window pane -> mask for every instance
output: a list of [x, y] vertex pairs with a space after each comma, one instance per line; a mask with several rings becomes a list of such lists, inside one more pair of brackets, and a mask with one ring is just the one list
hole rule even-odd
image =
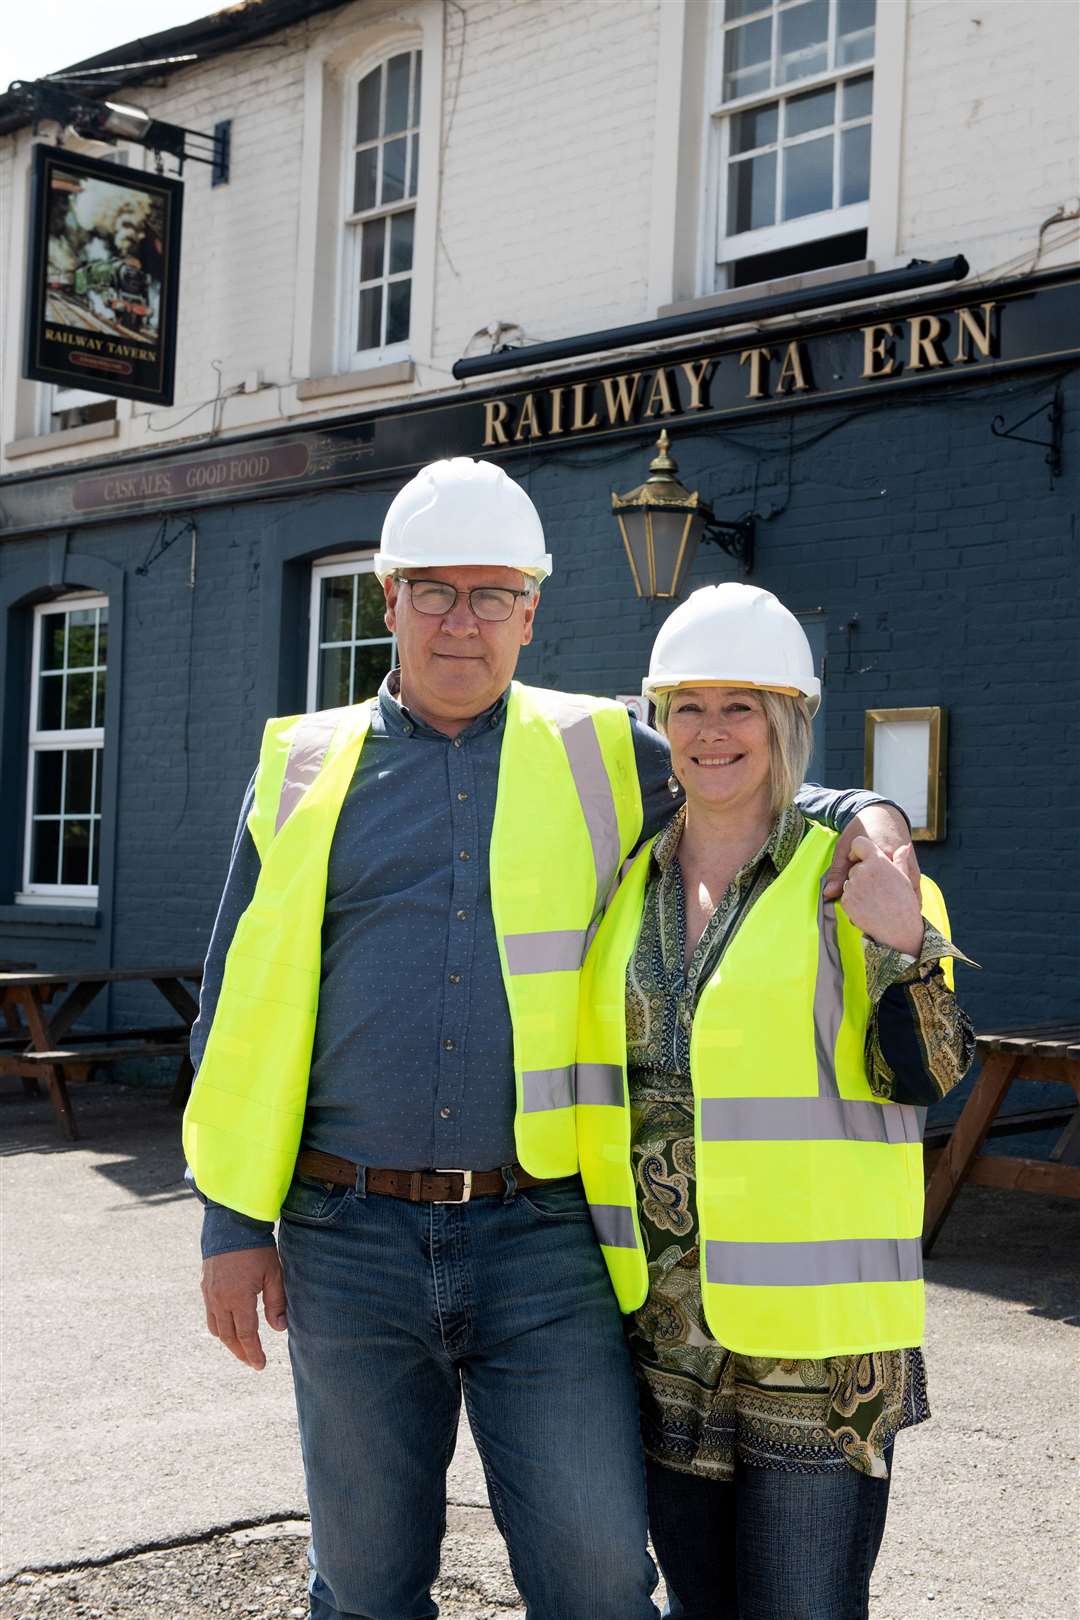
[[873, 75], [867, 75], [847, 82], [843, 90], [843, 119], [848, 120], [871, 115], [872, 109]]
[[402, 138], [386, 142], [383, 148], [383, 168], [381, 202], [385, 204], [402, 199], [405, 193], [406, 139]]
[[726, 0], [725, 19], [730, 22], [756, 12], [768, 10], [774, 0]]
[[35, 884], [55, 884], [58, 880], [59, 841], [61, 823], [57, 821], [33, 822], [30, 874], [31, 882]]
[[867, 200], [869, 193], [871, 127], [868, 123], [846, 131], [842, 133], [841, 160], [841, 192], [840, 201], [842, 205]]
[[354, 686], [352, 701], [359, 701], [376, 694], [383, 679], [391, 667], [391, 644], [388, 638], [385, 645], [356, 648]]
[[775, 216], [775, 184], [776, 154], [772, 152], [763, 156], [731, 164], [729, 168], [729, 192], [728, 233], [732, 234], [773, 224]]
[[100, 816], [102, 805], [102, 750], [94, 750], [93, 768], [94, 782], [94, 812]]
[[34, 815], [59, 814], [61, 809], [61, 790], [64, 753], [58, 749], [35, 753], [35, 778], [32, 811]]
[[61, 669], [64, 664], [64, 649], [67, 615], [60, 613], [41, 615], [41, 669]]
[[69, 668], [85, 668], [93, 666], [95, 659], [95, 610], [81, 610], [69, 613], [68, 644], [67, 662]]
[[101, 609], [99, 615], [97, 646], [97, 663], [104, 666], [107, 662], [108, 624], [108, 618], [107, 609]]
[[94, 706], [92, 724], [96, 727], [103, 727], [105, 715], [106, 681], [106, 673], [105, 669], [99, 669], [94, 678]]
[[787, 82], [825, 70], [827, 64], [828, 0], [808, 0], [808, 3], [780, 13], [780, 82]]
[[360, 277], [362, 281], [380, 279], [384, 272], [384, 255], [386, 228], [385, 218], [379, 218], [364, 224], [362, 228]]
[[774, 103], [739, 114], [732, 119], [732, 152], [736, 154], [773, 143], [777, 139], [778, 103]]
[[787, 220], [829, 209], [833, 207], [833, 136], [825, 137], [786, 148], [785, 165], [783, 218]]
[[421, 78], [422, 62], [422, 57], [420, 53], [415, 53], [414, 60], [413, 89], [411, 120], [412, 126], [418, 126], [420, 121]]
[[356, 638], [363, 639], [382, 636], [387, 633], [384, 620], [385, 600], [382, 588], [374, 574], [366, 572], [357, 576], [358, 596], [356, 630]]
[[345, 647], [321, 651], [319, 660], [318, 705], [321, 708], [342, 706], [350, 701], [349, 682], [351, 659], [351, 648]]
[[390, 230], [389, 274], [395, 274], [410, 271], [413, 263], [413, 251], [414, 213], [410, 211], [392, 216]]
[[39, 687], [39, 710], [37, 720], [38, 730], [56, 730], [61, 728], [62, 689], [63, 678], [61, 674], [41, 675]]
[[382, 347], [382, 285], [377, 286], [360, 291], [358, 349], [364, 350]]
[[392, 58], [388, 65], [385, 117], [383, 133], [387, 135], [396, 134], [409, 128], [409, 74], [410, 58], [407, 52]]
[[[875, 23], [875, 0], [837, 0], [838, 61], [842, 63], [865, 59], [872, 55], [874, 46], [873, 31]], [[863, 34], [861, 39], [847, 39], [846, 36]]]
[[408, 191], [408, 197], [413, 197], [417, 194], [418, 176], [418, 135], [414, 134], [409, 138], [410, 156], [410, 165]]
[[98, 875], [100, 868], [100, 843], [101, 825], [99, 817], [95, 817], [92, 823], [92, 836], [91, 863], [89, 875], [89, 882], [94, 884], [98, 883]]
[[724, 98], [729, 99], [763, 90], [770, 85], [772, 19], [767, 17], [731, 30], [726, 38], [724, 74]]
[[379, 130], [378, 122], [381, 69], [376, 69], [362, 80], [358, 88], [358, 101], [356, 143], [360, 144], [377, 138]]
[[353, 600], [354, 596], [353, 575], [345, 575], [322, 580], [322, 621], [319, 639], [321, 643], [351, 641], [353, 634]]
[[411, 288], [411, 279], [390, 283], [388, 291], [388, 308], [386, 342], [389, 344], [406, 341], [409, 335]]
[[835, 88], [830, 86], [825, 89], [793, 97], [787, 103], [785, 113], [785, 134], [789, 137], [800, 135], [821, 127], [831, 126], [834, 120]]
[[89, 823], [85, 821], [66, 821], [62, 823], [63, 831], [61, 882], [65, 884], [86, 885], [89, 881], [89, 864], [90, 834]]
[[64, 712], [64, 725], [66, 729], [78, 729], [91, 727], [93, 720], [92, 704], [94, 676], [88, 672], [69, 675], [67, 682]]
[[353, 205], [353, 212], [360, 212], [374, 206], [376, 201], [376, 182], [378, 147], [371, 147], [356, 154]]
[[89, 814], [92, 808], [93, 788], [93, 757], [96, 750], [79, 749], [67, 752], [64, 810], [66, 814]]

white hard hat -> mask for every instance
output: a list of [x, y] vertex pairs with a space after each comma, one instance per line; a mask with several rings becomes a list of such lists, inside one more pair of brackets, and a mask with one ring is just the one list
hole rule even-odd
[[648, 677], [642, 683], [643, 694], [654, 702], [663, 693], [681, 686], [726, 685], [770, 690], [805, 696], [811, 716], [820, 705], [820, 682], [814, 672], [813, 654], [807, 636], [795, 617], [770, 591], [734, 582], [696, 589], [665, 621], [653, 646]]
[[459, 457], [428, 464], [398, 492], [386, 515], [373, 569], [381, 582], [397, 568], [439, 566], [506, 566], [543, 580], [553, 571], [539, 514], [525, 490], [493, 462]]

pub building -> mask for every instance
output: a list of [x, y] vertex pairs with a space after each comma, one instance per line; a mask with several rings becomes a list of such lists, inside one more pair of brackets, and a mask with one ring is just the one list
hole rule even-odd
[[[423, 463], [444, 456], [490, 457], [524, 485], [541, 513], [554, 565], [518, 675], [532, 684], [624, 698], [636, 706], [653, 636], [676, 601], [701, 584], [742, 579], [774, 591], [804, 623], [824, 683], [810, 775], [833, 786], [870, 784], [906, 805], [921, 865], [944, 889], [957, 941], [982, 971], [960, 970], [960, 990], [978, 1029], [1054, 1021], [1075, 1013], [1080, 775], [1077, 491], [1080, 468], [1080, 265], [995, 277], [969, 272], [961, 239], [948, 257], [857, 274], [821, 271], [618, 326], [583, 327], [571, 299], [550, 341], [457, 345], [460, 363], [420, 395], [347, 406], [324, 400], [321, 415], [148, 448], [95, 450], [29, 469], [9, 458], [0, 482], [0, 591], [3, 633], [0, 957], [62, 968], [197, 961], [205, 951], [241, 802], [266, 718], [373, 695], [395, 656], [370, 562], [390, 499]], [[117, 988], [110, 1017], [145, 1016], [136, 992]], [[998, 1139], [994, 1152], [1032, 1152], [1032, 1135]], [[1016, 1087], [1015, 1109], [1057, 1093]]]

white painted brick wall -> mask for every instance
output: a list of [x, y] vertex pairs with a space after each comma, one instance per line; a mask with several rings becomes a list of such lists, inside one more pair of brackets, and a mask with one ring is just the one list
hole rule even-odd
[[[909, 0], [899, 233], [900, 252], [932, 258], [962, 250], [977, 273], [989, 273], [1023, 255], [1034, 256], [1040, 224], [1061, 206], [1076, 211], [1080, 203], [1080, 7], [1075, 0]], [[1077, 261], [1075, 240], [1055, 253], [1044, 251], [1039, 267]], [[1060, 237], [1080, 227], [1076, 220], [1053, 233]]]
[[[449, 367], [478, 329], [498, 320], [519, 323], [531, 341], [649, 317], [649, 243], [661, 9], [681, 0], [466, 0], [445, 8], [441, 184], [432, 353], [420, 357], [415, 387], [336, 396], [304, 406], [296, 400], [297, 362], [293, 350], [308, 55], [363, 35], [382, 6], [358, 3], [268, 37], [252, 47], [177, 73], [162, 87], [141, 87], [131, 96], [168, 121], [207, 130], [221, 117], [233, 118], [232, 181], [212, 190], [207, 169], [191, 165], [186, 186], [176, 404], [168, 410], [119, 404], [120, 437], [0, 463], [4, 474], [74, 459], [337, 413], [400, 394], [447, 387]], [[879, 6], [909, 5], [897, 231], [898, 261], [962, 251], [982, 273], [1034, 253], [1038, 225], [1060, 205], [1078, 206], [1077, 0], [879, 0]], [[0, 274], [5, 284], [0, 443], [27, 433], [26, 384], [17, 380], [21, 324], [22, 239], [28, 133], [0, 138]], [[229, 393], [258, 368], [265, 384], [255, 395]], [[1077, 258], [1074, 243], [1043, 254], [1043, 265]]]

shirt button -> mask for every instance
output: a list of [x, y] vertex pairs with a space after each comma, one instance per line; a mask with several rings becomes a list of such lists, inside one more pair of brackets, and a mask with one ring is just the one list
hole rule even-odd
[[442, 1107], [440, 1110], [440, 1118], [444, 1119], [449, 1119], [451, 1116], [451, 1109], [448, 1107]]
[[458, 801], [463, 803], [467, 801], [469, 796], [467, 792], [461, 791], [457, 794]]
[[461, 737], [453, 738], [453, 747], [460, 749], [463, 745], [463, 740]]
[[458, 858], [462, 861], [468, 861], [470, 858], [469, 852], [465, 850], [460, 850]]
[[449, 982], [454, 985], [460, 984], [461, 980], [461, 973], [451, 973], [449, 976]]
[[459, 909], [456, 914], [457, 920], [465, 921], [467, 917], [467, 912], [463, 909]]
[[444, 1050], [451, 1051], [455, 1049], [456, 1043], [453, 1039], [447, 1038], [442, 1042]]

